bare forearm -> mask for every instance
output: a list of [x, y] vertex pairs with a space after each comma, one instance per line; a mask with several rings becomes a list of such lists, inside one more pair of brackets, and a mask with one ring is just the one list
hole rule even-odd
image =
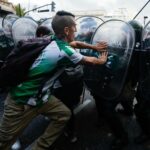
[[102, 58], [90, 57], [84, 56], [84, 57], [81, 62], [83, 64], [90, 64], [97, 65], [104, 64], [106, 61], [105, 57], [104, 59]]
[[105, 42], [98, 43], [95, 45], [89, 44], [84, 42], [78, 41], [74, 41], [70, 43], [70, 47], [71, 46], [75, 48], [83, 49], [87, 48], [85, 49], [90, 49], [101, 52], [104, 51], [106, 51], [107, 45]]
[[70, 47], [71, 46], [75, 48], [84, 49], [84, 48], [96, 50], [96, 46], [94, 45], [93, 45], [86, 43], [78, 41], [74, 41], [70, 43]]

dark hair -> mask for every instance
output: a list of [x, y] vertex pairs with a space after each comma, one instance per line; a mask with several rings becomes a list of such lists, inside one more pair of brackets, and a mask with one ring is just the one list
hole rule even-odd
[[70, 16], [75, 17], [75, 15], [69, 12], [62, 10], [63, 11], [58, 11], [56, 14], [56, 15], [61, 16]]
[[54, 17], [52, 21], [52, 27], [56, 35], [60, 35], [63, 36], [64, 32], [64, 28], [66, 27], [70, 27], [76, 23], [74, 21], [75, 15], [72, 14], [72, 13], [64, 11], [58, 11]]
[[48, 27], [44, 26], [39, 26], [36, 31], [36, 36], [39, 37], [46, 35], [48, 35], [52, 32], [51, 31]]

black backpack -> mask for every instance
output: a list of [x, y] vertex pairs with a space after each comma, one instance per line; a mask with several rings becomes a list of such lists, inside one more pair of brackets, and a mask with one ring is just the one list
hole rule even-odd
[[0, 88], [4, 88], [11, 87], [18, 85], [24, 81], [27, 80], [28, 73], [31, 66], [34, 62], [36, 58], [40, 55], [43, 49], [52, 41], [51, 38], [47, 37], [43, 38], [37, 38], [31, 39], [24, 41], [20, 41], [16, 47], [12, 51], [8, 56], [0, 69]]
[[75, 66], [66, 67], [62, 74], [59, 76], [59, 80], [62, 86], [67, 86], [71, 84], [74, 84], [78, 82], [82, 82], [83, 78], [83, 73], [84, 75], [83, 70], [83, 69], [81, 65], [73, 65]]

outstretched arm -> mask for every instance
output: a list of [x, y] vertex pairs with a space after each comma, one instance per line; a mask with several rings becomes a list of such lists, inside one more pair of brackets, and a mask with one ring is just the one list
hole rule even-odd
[[97, 65], [104, 64], [107, 60], [108, 52], [102, 52], [100, 57], [96, 58], [97, 57], [92, 57], [84, 56], [80, 63], [83, 64], [90, 64]]
[[78, 41], [74, 41], [70, 43], [70, 46], [74, 48], [85, 49], [83, 48], [92, 49], [100, 52], [105, 51], [106, 51], [107, 47], [107, 43], [105, 42], [99, 42], [95, 45], [89, 44], [84, 42]]

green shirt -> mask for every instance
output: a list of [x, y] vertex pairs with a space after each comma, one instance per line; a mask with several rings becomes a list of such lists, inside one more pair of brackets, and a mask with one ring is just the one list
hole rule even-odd
[[46, 86], [49, 84], [49, 87], [42, 91], [44, 91], [43, 97], [41, 99], [37, 99], [37, 97], [36, 97], [44, 77], [46, 73], [51, 72], [56, 68], [62, 68], [69, 63], [77, 64], [83, 57], [80, 53], [76, 52], [73, 48], [71, 48], [67, 42], [60, 40], [56, 37], [53, 37], [54, 40], [44, 49], [40, 55], [35, 61], [31, 67], [28, 74], [29, 80], [28, 80], [13, 88], [12, 88], [10, 93], [12, 98], [13, 99], [19, 104], [28, 104], [34, 106], [42, 105], [43, 103], [47, 102], [51, 94], [50, 93], [50, 86], [52, 86], [57, 77], [62, 73], [61, 69], [59, 69], [55, 75], [51, 78], [50, 82], [48, 82]]

